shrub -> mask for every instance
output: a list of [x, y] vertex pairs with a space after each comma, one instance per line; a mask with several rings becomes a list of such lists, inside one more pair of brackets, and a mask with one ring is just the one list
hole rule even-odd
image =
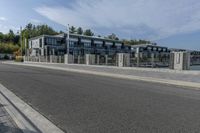
[[23, 56], [16, 56], [15, 61], [18, 62], [23, 62]]

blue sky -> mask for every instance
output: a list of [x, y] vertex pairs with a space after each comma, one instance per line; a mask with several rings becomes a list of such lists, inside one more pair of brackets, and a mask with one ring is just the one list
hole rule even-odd
[[148, 0], [98, 0], [1, 0], [0, 5], [0, 32], [6, 33], [10, 29], [17, 31], [21, 25], [24, 26], [28, 23], [31, 22], [35, 24], [47, 24], [58, 30], [65, 30], [65, 26], [69, 23], [70, 25], [79, 26], [92, 29], [96, 35], [107, 35], [115, 32], [120, 38], [135, 39], [147, 39], [156, 42], [160, 45], [176, 48], [182, 48], [200, 50], [200, 0]]

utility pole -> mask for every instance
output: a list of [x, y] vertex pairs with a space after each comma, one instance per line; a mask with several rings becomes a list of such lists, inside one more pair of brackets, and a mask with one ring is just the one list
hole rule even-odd
[[23, 56], [23, 52], [22, 41], [22, 27], [20, 27], [20, 35], [21, 47], [21, 56]]
[[25, 37], [25, 58], [27, 55], [27, 39]]
[[67, 32], [67, 53], [69, 57], [69, 42], [70, 40], [69, 39], [70, 35], [69, 37], [70, 31], [69, 25], [68, 23]]
[[70, 40], [69, 39], [70, 35], [69, 37], [70, 32], [69, 28], [69, 24], [68, 23], [67, 32], [67, 36], [66, 40], [67, 46], [65, 58], [65, 64], [69, 64], [70, 60], [69, 62], [70, 55], [69, 52], [70, 54], [69, 49], [69, 42]]

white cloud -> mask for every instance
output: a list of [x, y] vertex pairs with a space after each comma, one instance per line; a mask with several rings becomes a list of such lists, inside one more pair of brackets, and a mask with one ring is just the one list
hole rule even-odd
[[68, 7], [50, 7], [46, 6], [40, 7], [35, 9], [37, 12], [53, 21], [63, 25], [71, 24], [76, 26], [89, 27], [95, 29], [101, 29], [117, 31], [122, 35], [127, 36], [131, 35], [140, 37], [144, 38], [155, 39], [165, 38], [173, 35], [192, 32], [200, 30], [200, 2], [197, 0], [168, 0], [166, 1], [160, 0], [110, 0], [77, 0]]
[[30, 19], [30, 22], [36, 24], [41, 24], [42, 22], [40, 20], [36, 19]]
[[5, 21], [8, 20], [4, 17], [0, 17], [0, 21]]
[[0, 32], [4, 33], [8, 33], [10, 29], [14, 31], [14, 32], [18, 32], [19, 30], [19, 28], [15, 26], [11, 25], [7, 25], [3, 24], [5, 25], [1, 24], [0, 25]]

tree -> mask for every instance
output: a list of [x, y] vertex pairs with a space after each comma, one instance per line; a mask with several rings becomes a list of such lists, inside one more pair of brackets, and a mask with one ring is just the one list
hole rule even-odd
[[19, 49], [19, 46], [17, 45], [12, 44], [14, 43], [1, 43], [0, 46], [0, 52], [2, 53], [6, 53], [11, 54]]
[[[22, 31], [21, 35], [22, 39], [22, 48], [25, 48], [25, 38], [26, 38], [28, 42], [29, 37], [30, 38], [45, 34], [48, 35], [54, 35], [58, 34], [54, 29], [47, 25], [34, 25], [30, 23], [26, 25], [26, 26]], [[8, 34], [4, 34], [0, 32], [0, 52], [3, 53], [12, 53], [18, 51], [19, 51], [20, 47], [19, 48], [20, 41], [20, 37], [19, 33], [17, 34], [14, 33], [13, 30], [9, 30], [9, 32]]]
[[0, 32], [0, 42], [4, 42], [3, 41], [4, 36], [2, 32]]
[[30, 23], [26, 25], [25, 29], [22, 30], [22, 35], [21, 33], [22, 37], [22, 49], [25, 48], [25, 38], [27, 42], [26, 42], [28, 45], [28, 39], [34, 37], [42, 35], [46, 34], [44, 35], [54, 35], [58, 34], [54, 29], [49, 26], [44, 24], [42, 25], [34, 25]]
[[26, 29], [30, 31], [33, 29], [33, 24], [30, 23], [26, 25]]
[[146, 44], [150, 44], [152, 42], [145, 40], [129, 40], [123, 39], [125, 40], [122, 40], [124, 44], [129, 45], [135, 45]]
[[59, 34], [63, 34], [64, 33], [61, 29], [59, 33]]
[[107, 38], [110, 39], [115, 40], [119, 40], [119, 38], [115, 35], [117, 34], [112, 33], [110, 36], [109, 34]]
[[47, 25], [37, 25], [37, 26], [30, 23], [28, 24], [27, 24], [25, 28], [22, 32], [23, 36], [28, 39], [34, 37], [45, 34], [48, 35], [54, 35], [58, 34], [54, 29]]
[[83, 34], [87, 36], [94, 36], [94, 34], [90, 29], [86, 29]]
[[13, 31], [13, 30], [10, 29], [8, 35], [9, 39], [12, 41], [14, 39], [15, 35]]
[[71, 31], [68, 31], [72, 34], [75, 34], [76, 32], [76, 28], [73, 26], [72, 26], [68, 29]]
[[80, 26], [77, 30], [77, 34], [82, 35], [83, 34], [83, 30]]

